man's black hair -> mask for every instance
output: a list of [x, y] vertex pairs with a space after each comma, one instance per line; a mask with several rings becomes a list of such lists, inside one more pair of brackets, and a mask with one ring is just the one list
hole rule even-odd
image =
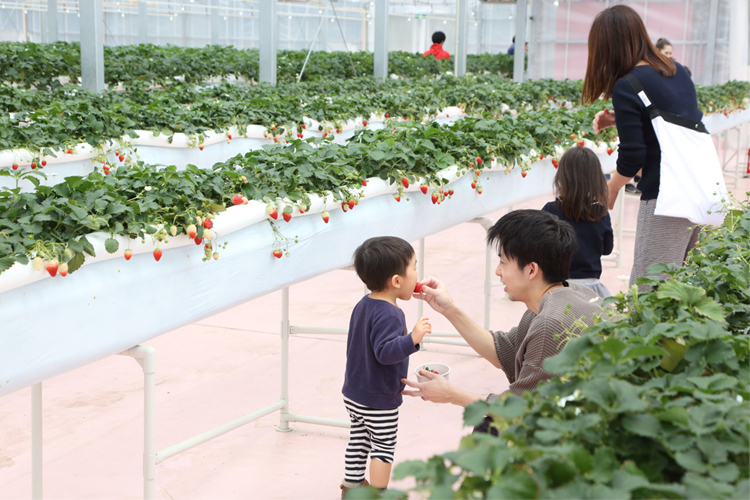
[[501, 218], [488, 232], [487, 243], [494, 246], [508, 258], [513, 259], [521, 269], [533, 262], [538, 264], [547, 283], [557, 283], [568, 279], [572, 257], [578, 248], [576, 233], [570, 224], [547, 212], [540, 210], [525, 209], [512, 211]]
[[377, 292], [384, 290], [392, 276], [405, 274], [412, 258], [415, 254], [414, 249], [410, 243], [398, 237], [375, 237], [367, 240], [354, 251], [354, 266], [357, 274], [369, 290]]
[[446, 34], [441, 31], [437, 31], [432, 34], [432, 42], [435, 43], [441, 43], [445, 41], [446, 39]]

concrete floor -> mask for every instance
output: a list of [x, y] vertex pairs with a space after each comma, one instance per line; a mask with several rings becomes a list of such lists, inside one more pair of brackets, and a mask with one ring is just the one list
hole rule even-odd
[[[147, 343], [157, 349], [156, 426], [157, 449], [162, 449], [278, 401], [280, 384], [280, 291], [189, 326], [165, 334]], [[43, 383], [44, 447], [44, 494], [47, 499], [134, 499], [142, 497], [143, 385], [142, 371], [132, 358], [113, 356], [49, 380]], [[338, 499], [348, 430], [297, 423], [289, 433], [276, 432], [277, 412], [169, 459], [156, 467], [156, 499]], [[290, 412], [346, 420], [340, 392], [345, 366], [345, 336], [306, 335], [290, 338]], [[426, 238], [425, 272], [444, 280], [455, 300], [481, 323], [484, 255], [484, 233], [477, 224], [464, 224]], [[402, 406], [396, 462], [424, 458], [457, 448], [461, 436], [471, 431], [462, 427], [462, 408], [425, 402], [416, 398], [406, 398]], [[0, 398], [0, 500], [31, 498], [30, 389], [26, 389]], [[364, 287], [353, 272], [342, 269], [291, 287], [291, 320], [293, 325], [346, 327], [351, 310], [361, 296]], [[508, 387], [506, 376], [466, 348], [433, 345], [411, 357], [411, 367], [434, 360], [451, 365], [451, 382], [476, 393], [500, 392]], [[508, 302], [497, 288], [491, 300], [491, 327], [506, 330], [515, 325], [525, 309], [524, 304]], [[603, 282], [615, 293], [627, 287], [619, 276], [629, 275], [632, 262], [634, 233], [624, 233], [622, 267], [604, 261]], [[634, 229], [638, 199], [627, 195], [625, 202], [625, 226]], [[425, 313], [438, 331], [451, 328], [448, 322], [425, 306]], [[403, 304], [409, 325], [417, 321], [415, 300]], [[547, 198], [534, 200], [516, 208], [541, 208]], [[744, 179], [737, 193], [750, 191], [750, 180]], [[392, 487], [408, 488], [409, 481], [391, 482]], [[488, 214], [494, 221], [505, 212]]]

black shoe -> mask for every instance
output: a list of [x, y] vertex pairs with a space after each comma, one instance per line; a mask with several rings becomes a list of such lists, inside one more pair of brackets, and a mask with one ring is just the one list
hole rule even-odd
[[643, 194], [642, 193], [635, 185], [631, 184], [626, 184], [625, 186], [625, 190], [626, 194], [639, 195]]

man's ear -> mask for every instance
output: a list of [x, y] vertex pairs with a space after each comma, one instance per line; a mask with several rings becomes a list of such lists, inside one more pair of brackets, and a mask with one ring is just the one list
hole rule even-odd
[[542, 277], [542, 271], [539, 265], [535, 262], [532, 262], [526, 266], [525, 272], [529, 280], [530, 281], [538, 277]]

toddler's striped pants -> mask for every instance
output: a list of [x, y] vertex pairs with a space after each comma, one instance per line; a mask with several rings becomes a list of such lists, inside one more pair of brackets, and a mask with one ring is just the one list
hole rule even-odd
[[354, 483], [364, 481], [368, 455], [372, 458], [387, 463], [393, 463], [396, 442], [398, 422], [398, 408], [381, 410], [367, 407], [344, 397], [344, 402], [351, 421], [350, 437], [345, 456], [345, 480]]

